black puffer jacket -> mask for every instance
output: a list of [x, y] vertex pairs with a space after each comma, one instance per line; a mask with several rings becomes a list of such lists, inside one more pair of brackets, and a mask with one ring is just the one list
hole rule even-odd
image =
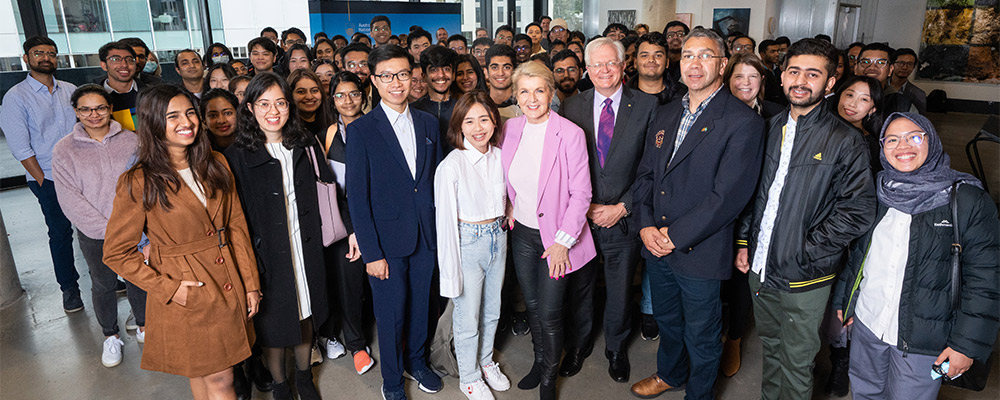
[[[790, 164], [781, 196], [769, 249], [762, 288], [791, 292], [801, 292], [832, 284], [844, 261], [850, 243], [869, 229], [875, 217], [876, 203], [875, 189], [869, 165], [869, 151], [861, 135], [851, 126], [829, 111], [825, 104], [820, 104], [807, 114], [798, 118]], [[769, 190], [779, 164], [781, 143], [789, 113], [785, 111], [768, 120], [765, 157], [751, 212], [740, 221], [737, 244], [748, 248], [751, 266]]]
[[[996, 207], [987, 193], [973, 185], [961, 185], [958, 190], [958, 226], [962, 243], [962, 290], [959, 309], [953, 312], [950, 302], [951, 244], [953, 240], [953, 223], [949, 204], [912, 216], [907, 259], [903, 279], [898, 318], [898, 349], [904, 352], [937, 356], [947, 347], [984, 363], [990, 354], [1000, 324], [1000, 223]], [[850, 261], [838, 280], [833, 296], [833, 309], [845, 310], [845, 318], [853, 316], [865, 267], [864, 263], [872, 237], [874, 227], [852, 246]], [[878, 207], [878, 220], [882, 220], [888, 208], [880, 203]]]

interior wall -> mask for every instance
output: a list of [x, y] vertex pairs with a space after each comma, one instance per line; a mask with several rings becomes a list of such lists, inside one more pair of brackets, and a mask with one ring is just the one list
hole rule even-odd
[[[628, 10], [632, 9], [636, 10], [636, 23], [644, 23], [650, 26], [650, 31], [662, 31], [667, 22], [674, 19], [675, 8], [678, 7], [676, 0], [615, 0], [613, 1], [599, 1], [598, 12], [598, 25], [601, 30], [607, 25], [608, 17], [608, 10]], [[600, 34], [603, 33], [599, 31], [592, 34]]]
[[[676, 13], [692, 13], [692, 27], [700, 25], [708, 28], [712, 27], [714, 8], [751, 8], [750, 25], [748, 35], [759, 41], [763, 39], [772, 38], [780, 35], [777, 31], [771, 32], [767, 26], [770, 18], [774, 17], [774, 28], [780, 27], [777, 17], [780, 5], [784, 2], [780, 0], [692, 0], [677, 2]], [[803, 0], [783, 0], [786, 2]]]
[[235, 46], [244, 47], [251, 40], [259, 36], [261, 29], [269, 25], [279, 32], [290, 27], [297, 27], [305, 32], [307, 42], [312, 43], [312, 33], [310, 29], [308, 4], [307, 0], [286, 0], [278, 2], [269, 0], [220, 0], [226, 44], [231, 47]]

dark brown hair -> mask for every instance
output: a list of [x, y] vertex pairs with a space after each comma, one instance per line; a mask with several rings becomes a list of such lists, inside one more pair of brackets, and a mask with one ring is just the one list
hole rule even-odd
[[757, 101], [764, 101], [765, 82], [767, 69], [760, 58], [756, 55], [752, 53], [738, 53], [731, 56], [723, 75], [723, 84], [729, 85], [731, 79], [735, 72], [737, 66], [745, 64], [755, 69], [760, 76], [761, 82], [757, 95]]
[[[144, 178], [143, 193], [143, 208], [148, 211], [158, 205], [168, 210], [172, 207], [167, 194], [176, 194], [181, 187], [180, 178], [171, 162], [166, 143], [166, 115], [170, 101], [181, 95], [189, 100], [196, 111], [199, 103], [194, 95], [181, 87], [171, 84], [162, 84], [148, 88], [139, 96], [137, 133], [139, 138], [137, 161], [125, 174], [128, 189], [131, 194], [137, 173], [141, 171]], [[218, 191], [227, 192], [231, 190], [231, 175], [225, 165], [213, 156], [209, 139], [205, 133], [199, 117], [199, 122], [195, 135], [195, 142], [186, 148], [188, 164], [195, 180], [201, 184], [208, 198], [214, 198]]]
[[[336, 122], [336, 118], [333, 111], [332, 96], [328, 94], [327, 88], [324, 87], [319, 76], [309, 68], [303, 68], [291, 72], [287, 79], [290, 90], [294, 93], [297, 84], [304, 79], [312, 80], [321, 90], [320, 105], [315, 114], [317, 125], [325, 129]], [[301, 114], [297, 113], [294, 117], [302, 118]], [[288, 101], [294, 101], [293, 98]]]
[[496, 146], [500, 143], [501, 135], [500, 116], [496, 105], [487, 92], [480, 90], [473, 90], [462, 95], [455, 104], [446, 135], [446, 140], [455, 148], [461, 150], [465, 149], [462, 128], [463, 121], [473, 105], [478, 104], [482, 105], [487, 111], [494, 125], [494, 131], [489, 141], [489, 145]]

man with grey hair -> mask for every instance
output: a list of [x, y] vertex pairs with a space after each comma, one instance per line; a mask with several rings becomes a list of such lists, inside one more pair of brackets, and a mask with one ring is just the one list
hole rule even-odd
[[646, 134], [657, 104], [655, 97], [624, 87], [624, 48], [620, 42], [606, 38], [597, 38], [587, 45], [585, 54], [586, 66], [595, 87], [567, 99], [560, 110], [561, 114], [585, 131], [589, 156], [593, 197], [587, 216], [600, 255], [578, 272], [571, 275], [566, 299], [570, 299], [566, 339], [567, 351], [560, 370], [561, 376], [570, 376], [579, 372], [583, 361], [593, 347], [591, 340], [594, 315], [593, 296], [597, 271], [603, 266], [598, 260], [602, 259], [606, 286], [604, 321], [606, 356], [609, 360], [609, 374], [616, 382], [628, 382], [630, 370], [625, 343], [631, 332], [630, 289], [639, 255], [639, 244], [632, 214], [631, 188], [643, 150]]
[[749, 201], [756, 185], [759, 171], [763, 156], [764, 120], [724, 88], [722, 75], [727, 63], [724, 41], [711, 30], [695, 29], [683, 40], [680, 63], [681, 78], [690, 90], [682, 98], [659, 108], [648, 132], [646, 146], [633, 188], [632, 198], [651, 289], [653, 314], [660, 331], [656, 373], [632, 386], [631, 392], [639, 398], [652, 398], [687, 384], [685, 399], [712, 399], [722, 351], [720, 286], [731, 276], [736, 219]]

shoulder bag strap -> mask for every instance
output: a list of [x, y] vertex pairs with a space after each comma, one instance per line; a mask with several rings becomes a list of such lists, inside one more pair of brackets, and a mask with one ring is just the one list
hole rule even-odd
[[952, 266], [951, 275], [951, 302], [952, 310], [956, 310], [960, 306], [961, 288], [961, 258], [962, 248], [959, 228], [957, 190], [960, 182], [954, 182], [951, 188], [950, 203], [953, 231], [953, 242], [951, 246], [951, 262]]

